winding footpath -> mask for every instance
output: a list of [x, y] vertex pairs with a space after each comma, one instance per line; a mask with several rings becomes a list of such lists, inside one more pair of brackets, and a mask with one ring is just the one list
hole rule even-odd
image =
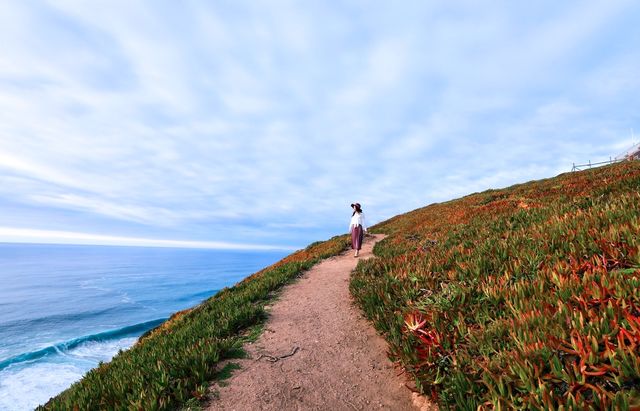
[[[349, 278], [358, 261], [350, 251], [320, 262], [294, 283], [285, 287], [281, 295], [269, 309], [269, 317], [263, 333], [255, 343], [244, 345], [249, 358], [231, 361], [241, 366], [224, 384], [215, 384], [210, 388], [216, 395], [207, 406], [209, 410], [361, 410], [375, 409], [398, 410], [434, 410], [438, 409], [423, 398], [411, 392], [405, 385], [405, 376], [400, 376], [386, 355], [387, 344], [363, 317], [358, 307], [354, 305], [349, 292]], [[384, 236], [378, 235], [366, 239], [359, 258], [371, 258], [373, 245]]]

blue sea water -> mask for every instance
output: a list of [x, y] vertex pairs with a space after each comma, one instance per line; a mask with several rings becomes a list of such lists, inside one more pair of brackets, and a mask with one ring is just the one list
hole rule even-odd
[[32, 409], [68, 387], [101, 361], [109, 361], [119, 350], [129, 348], [142, 333], [156, 326], [175, 312], [196, 305], [216, 292], [277, 261], [289, 253], [282, 251], [232, 251], [187, 249], [97, 246], [12, 244], [0, 244], [0, 410], [23, 410]]

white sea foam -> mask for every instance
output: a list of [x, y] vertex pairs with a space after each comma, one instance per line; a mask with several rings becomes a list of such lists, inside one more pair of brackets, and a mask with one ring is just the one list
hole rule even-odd
[[119, 350], [129, 348], [137, 339], [132, 337], [112, 341], [98, 342], [93, 341], [82, 344], [74, 349], [66, 352], [60, 352], [61, 356], [12, 365], [0, 372], [0, 411], [17, 411], [30, 410], [47, 401], [52, 397], [59, 393], [81, 378], [87, 371], [96, 366], [101, 361], [109, 361]]
[[43, 363], [30, 364], [26, 367], [10, 367], [0, 372], [0, 410], [13, 411], [21, 411], [33, 409], [39, 405], [44, 403], [82, 377], [85, 371], [84, 369], [72, 364]]
[[126, 303], [135, 303], [135, 301], [125, 292], [124, 292], [120, 294], [121, 300], [121, 302]]
[[116, 340], [100, 342], [92, 341], [85, 343], [68, 352], [67, 355], [75, 359], [90, 361], [94, 363], [94, 365], [101, 361], [105, 362], [110, 360], [120, 349], [126, 349], [132, 346], [138, 338], [135, 337]]

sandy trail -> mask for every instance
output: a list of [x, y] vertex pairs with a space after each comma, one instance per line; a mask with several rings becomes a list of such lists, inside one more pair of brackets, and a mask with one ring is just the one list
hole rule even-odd
[[[357, 307], [353, 305], [348, 289], [350, 272], [356, 267], [357, 260], [350, 251], [319, 263], [293, 284], [285, 287], [280, 297], [269, 309], [270, 316], [263, 333], [255, 343], [245, 345], [250, 358], [232, 361], [242, 365], [222, 386], [215, 384], [210, 388], [220, 394], [207, 405], [209, 410], [351, 410], [377, 409], [400, 410], [434, 409], [423, 398], [413, 394], [405, 385], [405, 378], [396, 376], [397, 372], [386, 356], [387, 344], [365, 320]], [[384, 237], [378, 235], [365, 241], [360, 258], [369, 258], [375, 242]], [[270, 361], [280, 356], [287, 356], [274, 362]]]

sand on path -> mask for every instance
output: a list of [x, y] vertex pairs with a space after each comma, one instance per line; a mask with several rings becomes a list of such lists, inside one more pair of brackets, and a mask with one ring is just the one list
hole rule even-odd
[[[249, 358], [231, 361], [239, 364], [242, 368], [234, 371], [232, 377], [221, 384], [214, 383], [210, 389], [217, 394], [206, 407], [210, 410], [356, 410], [375, 409], [398, 410], [437, 410], [423, 397], [413, 393], [405, 386], [406, 379], [398, 373], [386, 355], [387, 344], [363, 317], [359, 309], [354, 304], [349, 292], [349, 276], [359, 260], [349, 251], [340, 255], [323, 261], [301, 276], [298, 281], [285, 287], [279, 298], [268, 308], [269, 316], [263, 333], [255, 343], [244, 345]], [[366, 238], [360, 258], [371, 258], [374, 243], [384, 237], [378, 235]]]

